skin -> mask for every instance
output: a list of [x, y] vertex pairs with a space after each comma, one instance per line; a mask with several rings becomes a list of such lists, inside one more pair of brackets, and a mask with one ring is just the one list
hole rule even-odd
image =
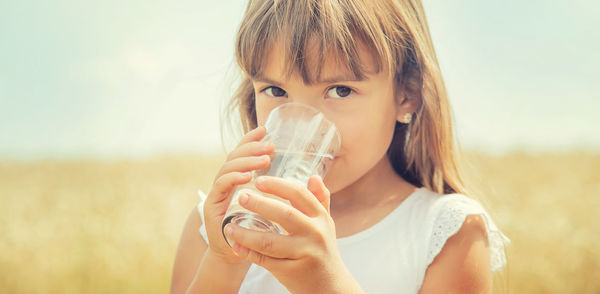
[[[197, 232], [201, 221], [196, 211], [192, 211], [185, 228], [177, 255], [173, 275], [172, 293], [210, 289], [212, 293], [236, 293], [251, 262], [266, 268], [292, 293], [362, 293], [363, 291], [344, 265], [337, 247], [336, 238], [352, 235], [370, 227], [386, 216], [416, 189], [395, 173], [386, 155], [393, 133], [395, 123], [407, 113], [412, 113], [419, 107], [417, 100], [403, 95], [396, 87], [386, 70], [376, 71], [374, 62], [368, 51], [361, 47], [360, 56], [368, 71], [365, 80], [356, 81], [332, 59], [325, 60], [321, 76], [313, 84], [305, 84], [297, 74], [285, 75], [285, 61], [281, 48], [274, 46], [260, 76], [254, 78], [258, 128], [246, 135], [230, 155], [219, 173], [204, 205], [206, 225], [210, 246], [206, 245]], [[290, 235], [279, 235], [248, 230], [232, 224], [226, 226], [225, 232], [234, 242], [233, 251], [225, 242], [221, 234], [221, 221], [231, 198], [230, 191], [235, 185], [249, 182], [250, 177], [242, 172], [267, 167], [269, 158], [261, 155], [273, 153], [273, 145], [259, 143], [265, 132], [263, 126], [270, 111], [281, 104], [293, 101], [310, 105], [318, 109], [337, 126], [342, 136], [342, 145], [324, 180], [317, 176], [310, 177], [307, 188], [288, 180], [271, 177], [259, 177], [256, 182], [257, 189], [286, 199], [293, 203], [291, 207], [273, 199], [252, 195], [239, 198], [242, 206], [282, 225]], [[490, 289], [489, 255], [483, 222], [478, 218], [469, 217], [459, 232], [449, 240], [428, 270], [420, 293], [484, 293]], [[315, 60], [315, 54], [307, 54], [308, 62]], [[227, 280], [221, 281], [220, 274], [227, 275]]]

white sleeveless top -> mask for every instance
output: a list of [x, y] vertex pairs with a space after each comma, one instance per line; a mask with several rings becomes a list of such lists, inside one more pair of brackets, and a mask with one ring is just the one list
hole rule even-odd
[[[447, 239], [459, 231], [467, 216], [472, 215], [480, 215], [484, 220], [488, 236], [491, 262], [491, 273], [496, 272], [506, 264], [504, 248], [510, 240], [500, 232], [488, 214], [477, 201], [460, 194], [441, 195], [420, 187], [388, 215], [374, 226], [351, 236], [336, 239], [344, 263], [355, 279], [366, 293], [418, 293], [425, 277], [426, 270], [442, 249]], [[267, 270], [252, 263], [241, 285], [239, 292], [243, 294], [252, 293], [289, 293], [285, 287]], [[199, 190], [201, 200], [197, 207], [200, 214], [203, 219], [203, 202], [205, 195]], [[203, 224], [198, 230], [208, 244], [205, 228]]]

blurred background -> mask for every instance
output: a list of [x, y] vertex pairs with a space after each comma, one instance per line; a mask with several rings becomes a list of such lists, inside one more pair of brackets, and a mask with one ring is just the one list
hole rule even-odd
[[[226, 127], [221, 141], [221, 113], [237, 82], [237, 73], [233, 58], [233, 40], [246, 3], [241, 0], [205, 1], [14, 1], [0, 0], [0, 207], [0, 288], [7, 293], [163, 293], [168, 291], [173, 260], [183, 224], [197, 201], [196, 190], [208, 190], [227, 151], [236, 144], [240, 134]], [[457, 1], [423, 0], [431, 31], [455, 115], [456, 132], [481, 189], [483, 201], [512, 243], [509, 248], [508, 287], [514, 293], [600, 293], [600, 147], [599, 115], [600, 107], [600, 17], [600, 2], [590, 0], [562, 1]]]

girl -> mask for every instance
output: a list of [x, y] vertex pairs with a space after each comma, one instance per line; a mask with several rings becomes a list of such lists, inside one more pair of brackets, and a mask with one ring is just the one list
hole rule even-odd
[[[237, 36], [235, 54], [244, 78], [231, 105], [239, 110], [245, 134], [238, 145], [228, 156], [207, 196], [189, 216], [180, 243], [173, 271], [171, 293], [393, 293], [486, 293], [491, 291], [491, 275], [505, 265], [504, 246], [507, 241], [486, 212], [469, 194], [458, 165], [451, 124], [450, 109], [429, 33], [422, 5], [418, 0], [250, 0]], [[293, 207], [271, 199], [250, 195], [239, 198], [242, 206], [282, 225], [290, 235], [279, 235], [248, 230], [232, 224], [225, 226], [225, 232], [234, 242], [232, 249], [223, 239], [221, 223], [235, 186], [251, 181], [250, 171], [267, 167], [274, 144], [257, 142], [265, 135], [264, 123], [270, 111], [277, 106], [292, 101], [310, 105], [322, 111], [338, 128], [342, 136], [342, 145], [325, 178], [311, 177], [306, 187], [278, 178], [264, 176], [256, 180], [258, 190], [289, 200]]]

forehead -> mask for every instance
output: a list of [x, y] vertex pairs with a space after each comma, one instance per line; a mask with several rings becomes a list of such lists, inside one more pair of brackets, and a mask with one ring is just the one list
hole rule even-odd
[[258, 78], [266, 76], [273, 77], [283, 77], [288, 78], [293, 75], [300, 75], [306, 84], [320, 83], [335, 79], [340, 80], [360, 80], [365, 78], [365, 75], [378, 73], [380, 68], [373, 53], [362, 42], [358, 41], [356, 45], [356, 57], [349, 61], [347, 56], [330, 46], [326, 49], [316, 37], [309, 38], [304, 46], [295, 52], [279, 39], [274, 39], [266, 51], [262, 55], [260, 68], [252, 78]]

